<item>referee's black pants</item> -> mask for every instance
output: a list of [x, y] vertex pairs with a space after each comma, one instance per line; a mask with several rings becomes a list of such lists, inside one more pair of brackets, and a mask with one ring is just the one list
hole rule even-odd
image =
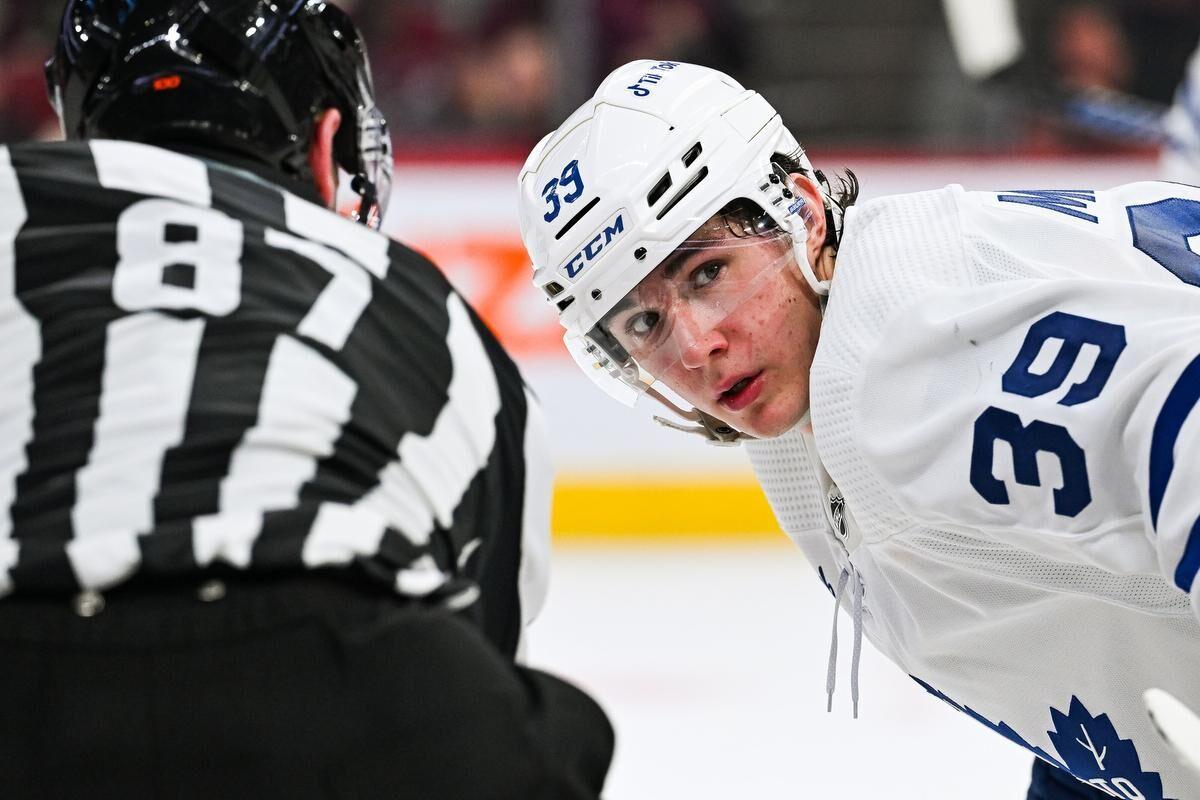
[[545, 673], [513, 666], [474, 627], [453, 615], [317, 577], [268, 581], [238, 581], [172, 589], [120, 589], [106, 595], [103, 611], [62, 598], [0, 600], [0, 794], [5, 800], [67, 798], [192, 798], [211, 800], [235, 798], [439, 800], [598, 798], [614, 747], [612, 729], [600, 708], [585, 693]]

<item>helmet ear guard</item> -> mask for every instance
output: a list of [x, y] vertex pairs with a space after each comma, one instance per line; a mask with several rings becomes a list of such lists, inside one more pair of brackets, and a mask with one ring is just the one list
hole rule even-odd
[[[327, 4], [310, 2], [303, 7], [307, 20], [300, 28], [317, 58], [341, 105], [344, 117], [354, 123], [340, 128], [334, 142], [338, 163], [352, 175], [351, 187], [362, 199], [356, 219], [372, 227], [378, 227], [390, 198], [393, 167], [392, 142], [385, 117], [374, 101], [375, 92], [368, 54], [360, 34], [343, 12], [331, 13]], [[352, 74], [346, 68], [347, 62], [353, 65]]]

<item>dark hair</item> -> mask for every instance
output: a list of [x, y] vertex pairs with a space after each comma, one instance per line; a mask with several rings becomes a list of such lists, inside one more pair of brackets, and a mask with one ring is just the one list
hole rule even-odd
[[777, 227], [776, 223], [756, 202], [743, 198], [737, 198], [721, 208], [718, 213], [723, 219], [725, 227], [734, 237], [738, 238], [763, 234]]

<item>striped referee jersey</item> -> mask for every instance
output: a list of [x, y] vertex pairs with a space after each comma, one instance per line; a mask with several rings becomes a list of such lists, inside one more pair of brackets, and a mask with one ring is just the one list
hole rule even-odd
[[345, 567], [398, 593], [471, 610], [492, 640], [509, 653], [544, 597], [550, 474], [539, 413], [516, 367], [480, 320], [431, 263], [411, 250], [240, 169], [143, 144], [96, 140], [0, 147], [0, 593], [100, 591], [131, 579], [197, 575], [216, 563], [255, 573]]

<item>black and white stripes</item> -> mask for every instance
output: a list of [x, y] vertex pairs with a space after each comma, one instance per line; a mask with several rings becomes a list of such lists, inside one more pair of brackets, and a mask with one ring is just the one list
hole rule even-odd
[[[550, 479], [541, 437], [529, 434], [529, 397], [513, 364], [435, 268], [415, 253], [242, 171], [127, 141], [0, 147], [0, 553], [0, 592], [105, 588], [137, 574], [190, 574], [218, 561], [243, 569], [297, 569], [354, 564], [406, 595], [454, 594], [462, 606], [479, 591], [464, 575], [479, 575], [481, 557], [505, 560], [515, 586], [523, 540], [545, 539]], [[522, 616], [515, 594], [503, 591], [489, 614], [508, 629]], [[524, 565], [520, 584], [536, 594], [544, 590], [544, 570]]]

